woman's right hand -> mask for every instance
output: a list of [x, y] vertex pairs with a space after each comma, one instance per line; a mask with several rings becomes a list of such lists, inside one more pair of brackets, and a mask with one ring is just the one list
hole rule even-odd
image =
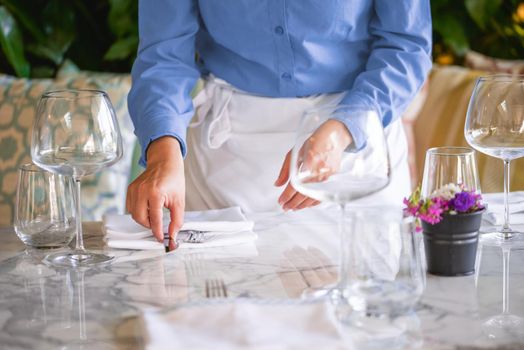
[[185, 206], [185, 183], [183, 157], [178, 140], [169, 136], [158, 138], [150, 144], [147, 151], [147, 166], [144, 172], [128, 186], [126, 205], [128, 211], [136, 222], [151, 229], [155, 237], [162, 242], [164, 238], [163, 225], [163, 207], [167, 208], [170, 212], [169, 237], [173, 238], [180, 229], [183, 223]]

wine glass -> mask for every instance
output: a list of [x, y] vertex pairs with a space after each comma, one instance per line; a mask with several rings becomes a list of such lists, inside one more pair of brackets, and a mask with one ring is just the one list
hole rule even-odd
[[32, 164], [24, 164], [19, 167], [14, 224], [15, 232], [25, 245], [32, 248], [47, 249], [59, 248], [69, 244], [74, 239], [76, 216], [74, 202], [74, 186], [71, 177], [61, 175], [48, 172]]
[[83, 244], [80, 191], [82, 178], [96, 172], [117, 162], [122, 156], [122, 141], [114, 110], [109, 98], [105, 92], [96, 90], [64, 90], [44, 93], [38, 104], [37, 113], [32, 136], [31, 155], [34, 162], [39, 166], [49, 171], [63, 175], [72, 176], [76, 186], [76, 247], [73, 251], [56, 253], [46, 257], [46, 261], [56, 266], [65, 266], [69, 267], [88, 266], [110, 261], [113, 257], [103, 254], [86, 251]]
[[[339, 230], [341, 246], [339, 274], [339, 280], [336, 285], [316, 290], [311, 293], [314, 298], [327, 295], [335, 299], [340, 298], [348, 284], [348, 270], [351, 257], [349, 235], [347, 228], [346, 204], [384, 189], [389, 184], [391, 175], [388, 149], [382, 124], [376, 112], [368, 109], [356, 110], [348, 106], [340, 105], [335, 107], [326, 107], [310, 110], [306, 112], [299, 126], [294, 146], [291, 153], [290, 179], [293, 186], [298, 192], [317, 200], [330, 202], [338, 204], [340, 208]], [[339, 168], [336, 161], [331, 164], [329, 159], [319, 163], [321, 167], [315, 168], [309, 165], [313, 162], [308, 160], [309, 148], [312, 134], [323, 124], [331, 119], [341, 120], [348, 117], [360, 121], [361, 131], [368, 135], [365, 144], [360, 150], [348, 149], [343, 156]], [[335, 144], [340, 135], [334, 134], [329, 136]], [[329, 153], [320, 157], [329, 158]]]
[[464, 131], [467, 142], [475, 149], [490, 156], [502, 159], [504, 164], [504, 224], [501, 229], [496, 232], [483, 234], [481, 238], [483, 244], [494, 245], [515, 244], [524, 245], [524, 235], [510, 228], [510, 221], [508, 197], [510, 189], [510, 161], [524, 156], [524, 75], [492, 75], [478, 78], [471, 97], [468, 107]]

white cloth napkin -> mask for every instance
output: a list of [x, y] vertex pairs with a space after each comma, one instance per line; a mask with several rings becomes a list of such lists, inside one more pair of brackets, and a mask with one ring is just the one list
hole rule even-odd
[[[493, 225], [502, 225], [504, 222], [504, 202], [502, 193], [491, 193], [487, 194], [483, 194], [483, 199], [486, 204], [487, 202], [487, 210], [483, 217], [484, 217], [485, 221]], [[509, 201], [510, 223], [515, 225], [524, 224], [524, 192], [511, 192], [509, 195]]]
[[146, 348], [151, 350], [170, 349], [212, 349], [216, 350], [259, 349], [354, 349], [347, 331], [336, 319], [333, 305], [327, 303], [299, 304], [259, 304], [245, 299], [232, 302], [185, 306], [162, 313], [148, 309], [143, 315], [143, 321], [149, 342]]
[[[180, 230], [194, 230], [205, 231], [205, 242], [196, 244], [186, 243], [181, 243], [180, 248], [202, 248], [224, 246], [251, 243], [258, 237], [252, 231], [254, 224], [252, 221], [248, 221], [242, 213], [240, 207], [230, 207], [232, 208], [194, 212], [185, 212], [185, 222]], [[110, 248], [121, 249], [146, 250], [149, 249], [164, 249], [163, 243], [157, 241], [153, 236], [151, 230], [138, 224], [128, 215], [109, 214], [104, 217], [104, 227], [107, 243]], [[167, 232], [169, 221], [169, 216], [164, 217], [164, 231]], [[186, 233], [180, 232], [177, 238], [183, 242], [187, 235]]]

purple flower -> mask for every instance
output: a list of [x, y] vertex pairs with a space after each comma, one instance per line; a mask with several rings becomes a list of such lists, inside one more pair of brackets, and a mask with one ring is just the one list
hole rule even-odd
[[450, 207], [454, 208], [458, 212], [462, 212], [462, 213], [466, 212], [475, 206], [476, 202], [476, 194], [472, 192], [471, 192], [463, 191], [465, 192], [460, 192], [455, 194], [455, 196], [450, 202]]

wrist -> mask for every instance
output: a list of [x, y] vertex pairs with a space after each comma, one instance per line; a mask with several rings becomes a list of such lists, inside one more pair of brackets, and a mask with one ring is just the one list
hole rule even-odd
[[174, 160], [182, 159], [182, 154], [180, 142], [175, 137], [169, 136], [163, 136], [151, 142], [148, 146], [146, 153], [146, 161], [148, 165], [156, 163]]
[[341, 145], [343, 149], [345, 149], [350, 146], [353, 142], [352, 136], [350, 132], [346, 126], [342, 121], [335, 119], [330, 119], [325, 123], [329, 125], [328, 127], [332, 132], [334, 137], [336, 141], [337, 139], [340, 146]]

